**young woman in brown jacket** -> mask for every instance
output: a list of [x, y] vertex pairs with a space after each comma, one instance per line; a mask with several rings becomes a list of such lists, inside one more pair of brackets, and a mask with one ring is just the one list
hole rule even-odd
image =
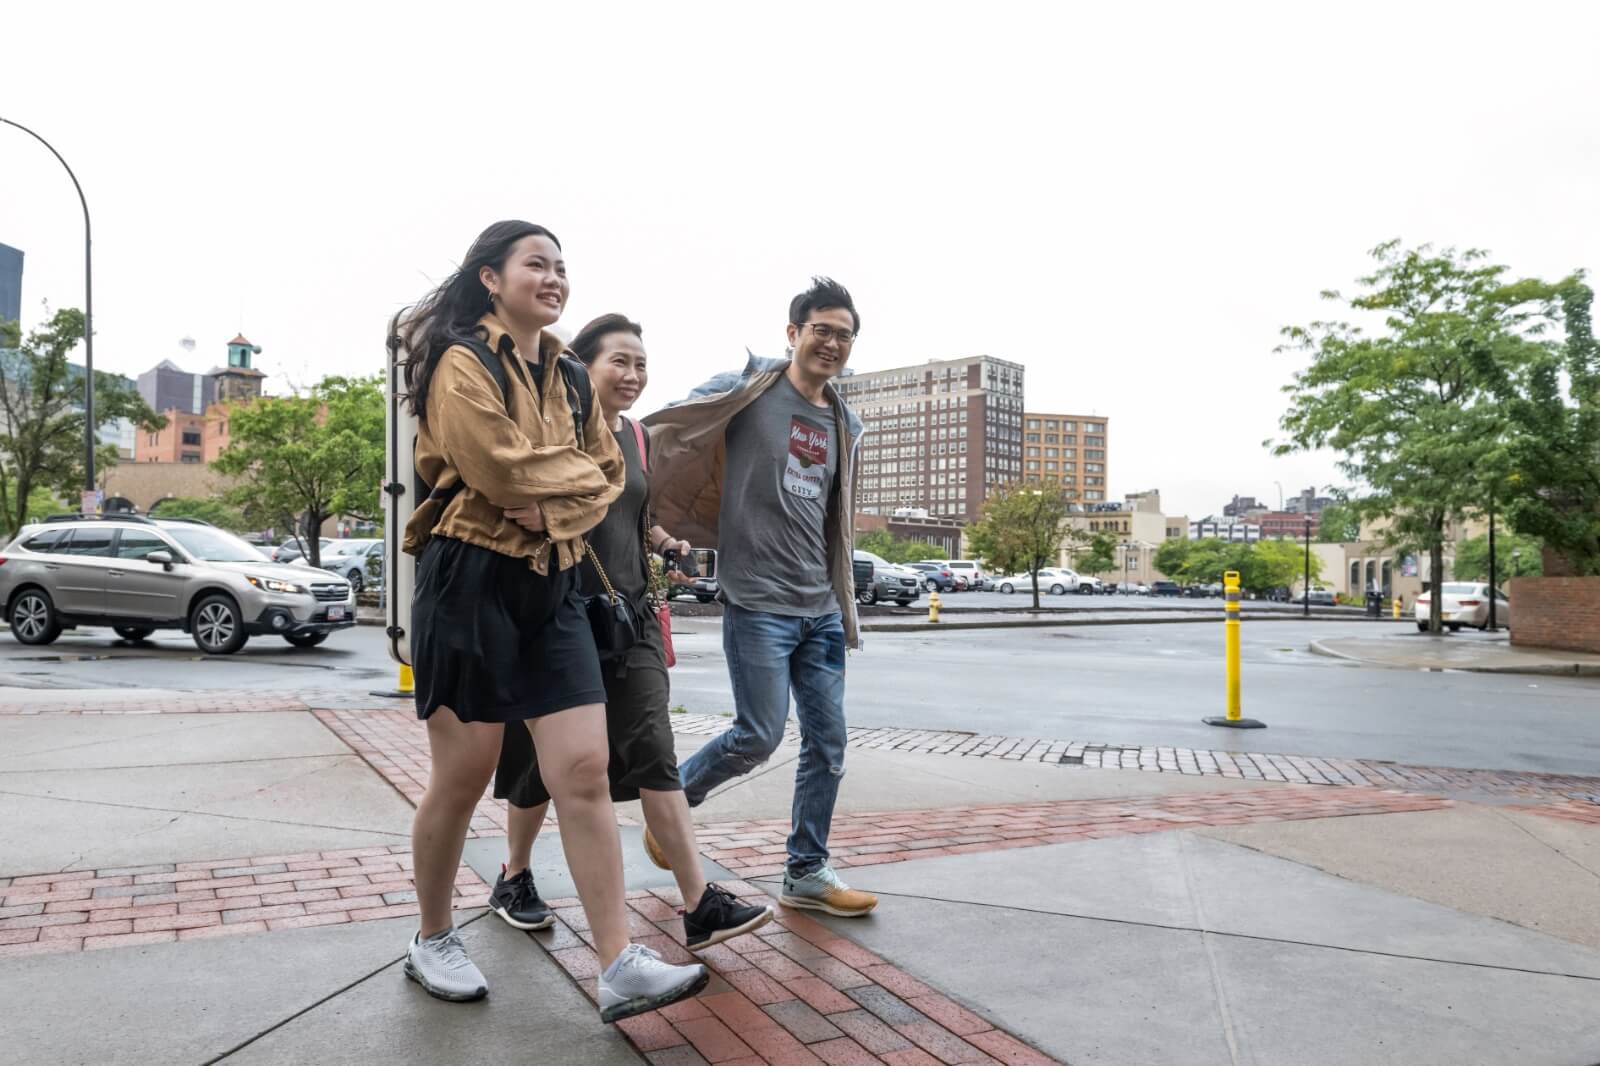
[[546, 783], [561, 816], [563, 848], [600, 957], [599, 999], [603, 1020], [612, 1021], [674, 1002], [706, 986], [704, 966], [669, 966], [651, 949], [629, 943], [620, 844], [608, 786], [605, 693], [598, 655], [577, 585], [585, 534], [599, 523], [623, 488], [624, 462], [585, 373], [548, 330], [561, 316], [570, 290], [561, 246], [548, 229], [512, 220], [491, 226], [474, 242], [461, 268], [403, 319], [400, 338], [409, 354], [405, 381], [417, 423], [416, 470], [432, 491], [407, 524], [405, 549], [418, 558], [410, 634], [418, 716], [426, 721], [432, 762], [429, 785], [415, 816], [413, 842], [421, 927], [409, 948], [405, 971], [432, 995], [451, 1000], [480, 999], [488, 988], [453, 925], [449, 905], [470, 819], [495, 769], [506, 728], [530, 729]]

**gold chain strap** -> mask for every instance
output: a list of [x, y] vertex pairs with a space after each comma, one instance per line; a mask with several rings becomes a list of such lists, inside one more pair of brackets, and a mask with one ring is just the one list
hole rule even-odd
[[613, 587], [597, 555], [590, 544], [585, 539], [584, 544], [584, 551], [595, 567], [599, 575], [607, 595], [613, 606], [617, 605], [620, 599]]

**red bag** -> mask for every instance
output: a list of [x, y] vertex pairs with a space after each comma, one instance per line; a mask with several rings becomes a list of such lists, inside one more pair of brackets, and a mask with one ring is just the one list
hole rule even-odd
[[[666, 667], [671, 668], [676, 662], [672, 639], [670, 603], [664, 600], [656, 610], [655, 616], [661, 631]], [[625, 419], [633, 430], [641, 462], [648, 478], [649, 462], [645, 435], [640, 423], [632, 419]], [[645, 537], [646, 548], [649, 548], [649, 530], [646, 524]], [[648, 524], [648, 507], [645, 520]]]

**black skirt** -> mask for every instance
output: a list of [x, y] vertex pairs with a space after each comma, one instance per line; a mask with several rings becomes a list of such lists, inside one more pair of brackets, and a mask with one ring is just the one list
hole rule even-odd
[[[659, 625], [652, 614], [645, 613], [641, 639], [626, 652], [626, 668], [619, 671], [615, 661], [603, 663], [609, 755], [608, 766], [611, 796], [614, 802], [638, 801], [641, 789], [676, 791], [682, 790], [669, 709], [670, 687]], [[519, 808], [530, 808], [550, 800], [527, 726], [513, 722], [505, 726], [501, 752], [493, 785], [493, 795]]]
[[517, 722], [588, 704], [604, 704], [606, 695], [598, 657], [578, 587], [577, 568], [540, 575], [526, 561], [454, 539], [434, 536], [418, 561], [412, 615], [411, 643], [417, 716], [424, 719], [443, 706], [464, 722]]

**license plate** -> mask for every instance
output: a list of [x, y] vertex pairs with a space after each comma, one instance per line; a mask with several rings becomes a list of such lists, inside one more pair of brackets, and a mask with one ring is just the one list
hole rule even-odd
[[328, 608], [327, 615], [328, 621], [341, 621], [345, 619], [346, 613], [345, 607], [340, 606]]

